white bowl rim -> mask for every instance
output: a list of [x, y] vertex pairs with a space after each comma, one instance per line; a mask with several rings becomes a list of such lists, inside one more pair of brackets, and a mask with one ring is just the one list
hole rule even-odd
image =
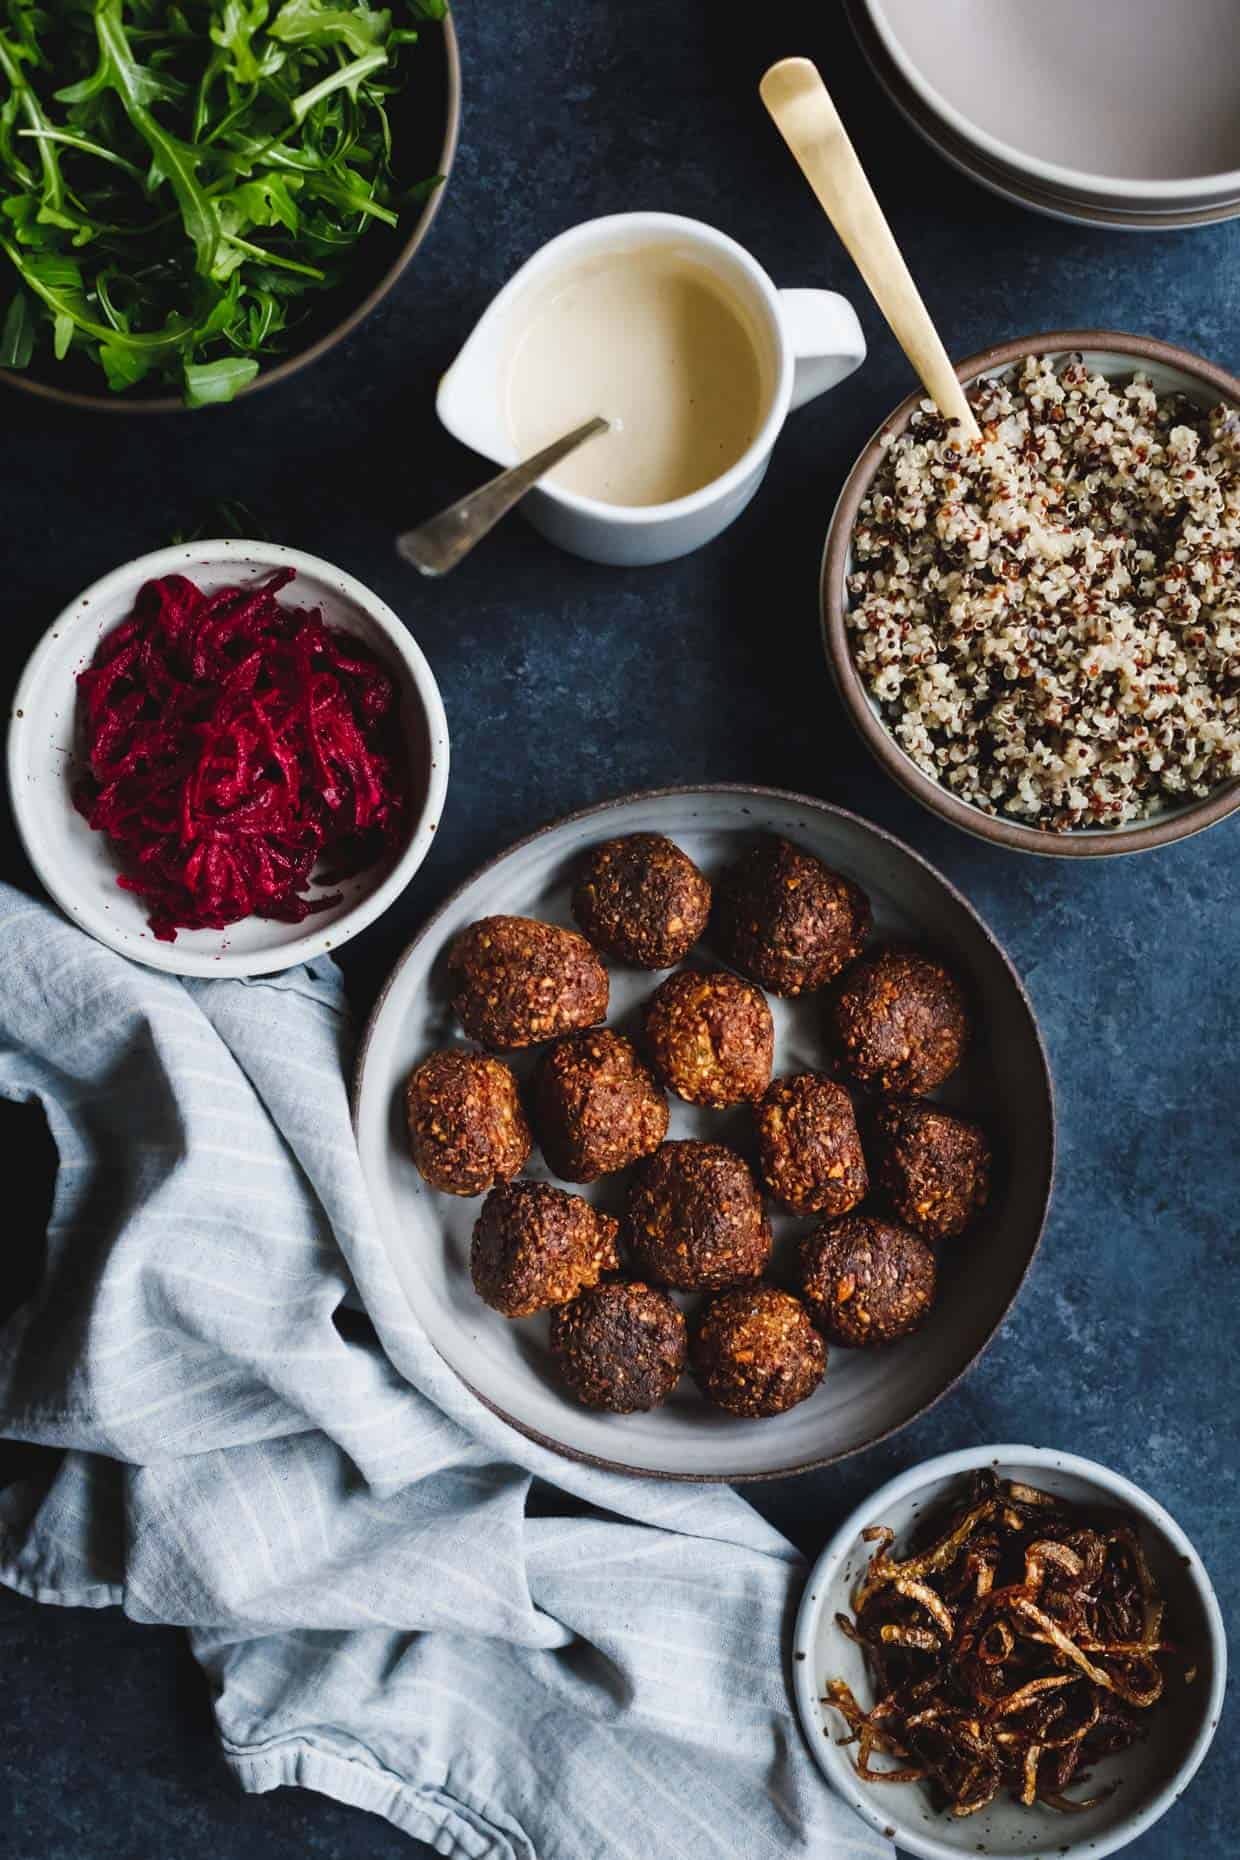
[[[31, 866], [52, 898], [73, 921], [120, 954], [163, 972], [186, 976], [234, 978], [281, 972], [335, 950], [378, 918], [407, 886], [429, 852], [441, 815], [448, 783], [450, 753], [447, 720], [438, 686], [427, 660], [408, 629], [392, 609], [359, 580], [325, 559], [280, 543], [231, 538], [212, 538], [168, 546], [135, 558], [103, 575], [74, 597], [50, 623], [25, 664], [13, 698], [6, 750], [7, 775], [16, 829]], [[140, 950], [105, 915], [80, 898], [60, 868], [49, 863], [32, 830], [20, 769], [24, 754], [22, 713], [32, 713], [31, 695], [51, 659], [64, 652], [64, 636], [100, 603], [131, 587], [134, 594], [144, 581], [184, 570], [189, 562], [204, 561], [286, 567], [326, 580], [378, 625], [411, 677], [426, 718], [429, 757], [425, 795], [406, 849], [381, 884], [332, 922], [271, 950], [209, 953], [147, 939]]]
[[[919, 1860], [960, 1860], [961, 1849], [904, 1824], [887, 1789], [879, 1798], [856, 1777], [848, 1756], [820, 1730], [814, 1660], [817, 1631], [827, 1589], [837, 1567], [868, 1525], [880, 1521], [889, 1508], [928, 1486], [985, 1466], [1025, 1465], [1042, 1466], [1073, 1475], [1101, 1487], [1164, 1536], [1181, 1559], [1202, 1604], [1211, 1644], [1213, 1677], [1198, 1730], [1182, 1766], [1140, 1811], [1110, 1833], [1090, 1837], [1089, 1860], [1100, 1860], [1124, 1848], [1154, 1825], [1188, 1787], [1211, 1745], [1221, 1715], [1227, 1675], [1227, 1639], [1219, 1602], [1203, 1561], [1182, 1528], [1157, 1500], [1123, 1475], [1095, 1461], [1072, 1453], [1028, 1445], [1001, 1443], [966, 1447], [923, 1461], [885, 1483], [850, 1513], [812, 1564], [794, 1624], [792, 1665], [794, 1697], [805, 1738], [823, 1775], [864, 1819]], [[1070, 1860], [1076, 1846], [1065, 1833], [1064, 1853]]]
[[872, 23], [902, 75], [929, 108], [966, 141], [1007, 166], [1029, 175], [1050, 187], [1083, 194], [1088, 198], [1122, 201], [1140, 195], [1159, 200], [1205, 205], [1222, 196], [1240, 194], [1240, 168], [1203, 176], [1155, 179], [1106, 177], [1052, 163], [1018, 149], [983, 130], [960, 112], [927, 80], [905, 50], [885, 14], [882, 0], [861, 0]]

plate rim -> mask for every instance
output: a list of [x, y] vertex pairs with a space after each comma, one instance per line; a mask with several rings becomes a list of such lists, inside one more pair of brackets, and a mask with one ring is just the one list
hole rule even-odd
[[1240, 168], [1222, 169], [1210, 174], [1178, 177], [1127, 177], [1096, 174], [1066, 166], [1020, 149], [969, 120], [919, 68], [886, 12], [882, 0], [859, 0], [870, 25], [882, 44], [885, 53], [919, 101], [959, 138], [1008, 170], [1028, 175], [1033, 182], [1046, 188], [1071, 192], [1106, 203], [1123, 201], [1142, 189], [1146, 198], [1175, 203], [1234, 197], [1240, 182]]
[[1011, 205], [1018, 206], [1063, 223], [1123, 232], [1158, 232], [1188, 230], [1221, 224], [1240, 216], [1240, 194], [1224, 196], [1207, 205], [1141, 209], [1090, 201], [1070, 193], [1058, 193], [1023, 170], [1002, 166], [977, 147], [956, 135], [947, 122], [934, 117], [922, 99], [911, 91], [906, 95], [902, 75], [889, 59], [862, 0], [843, 0], [845, 14], [871, 71], [888, 100], [920, 137], [958, 172]]
[[1023, 1291], [1040, 1252], [1054, 1198], [1058, 1151], [1057, 1101], [1048, 1051], [1030, 995], [1003, 944], [976, 908], [939, 868], [899, 837], [849, 809], [799, 791], [769, 785], [734, 782], [699, 782], [633, 789], [560, 815], [501, 849], [469, 872], [427, 917], [401, 953], [381, 987], [359, 1038], [349, 1091], [350, 1116], [364, 1179], [367, 1175], [361, 1137], [361, 1111], [367, 1064], [378, 1025], [399, 976], [465, 892], [510, 857], [561, 829], [636, 804], [673, 797], [728, 795], [782, 802], [843, 819], [910, 858], [940, 884], [971, 919], [1007, 973], [1028, 1020], [1040, 1064], [1040, 1083], [1048, 1114], [1048, 1142], [1045, 1166], [1040, 1182], [1041, 1208], [1033, 1243], [1015, 1286], [982, 1343], [941, 1389], [907, 1416], [857, 1445], [761, 1472], [681, 1472], [634, 1466], [568, 1445], [515, 1418], [480, 1390], [450, 1362], [418, 1314], [414, 1313], [439, 1358], [482, 1405], [526, 1438], [560, 1457], [600, 1470], [675, 1484], [753, 1484], [815, 1472], [867, 1451], [921, 1419], [963, 1381], [994, 1342]]

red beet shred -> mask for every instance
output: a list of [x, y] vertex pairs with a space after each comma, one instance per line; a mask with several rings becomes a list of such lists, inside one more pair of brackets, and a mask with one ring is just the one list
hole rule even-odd
[[155, 937], [171, 942], [179, 928], [223, 928], [251, 915], [295, 923], [339, 901], [339, 896], [305, 897], [316, 863], [330, 861], [330, 882], [363, 869], [400, 842], [405, 828], [409, 796], [394, 682], [377, 657], [356, 638], [324, 624], [319, 611], [283, 605], [275, 597], [295, 576], [288, 568], [248, 584], [205, 592], [176, 574], [144, 585], [131, 615], [103, 638], [91, 667], [78, 675], [79, 713], [89, 771], [74, 798], [92, 828], [107, 833], [125, 864], [117, 884], [144, 897]]

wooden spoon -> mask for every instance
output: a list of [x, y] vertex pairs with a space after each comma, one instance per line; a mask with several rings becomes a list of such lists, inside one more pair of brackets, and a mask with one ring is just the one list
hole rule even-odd
[[768, 69], [760, 84], [760, 96], [931, 398], [945, 418], [960, 424], [970, 440], [980, 441], [981, 433], [967, 398], [816, 66], [806, 58], [786, 58]]

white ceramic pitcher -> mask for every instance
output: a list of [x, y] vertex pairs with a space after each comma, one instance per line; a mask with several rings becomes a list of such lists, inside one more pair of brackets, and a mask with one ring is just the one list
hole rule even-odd
[[519, 462], [504, 412], [504, 377], [526, 297], [559, 270], [601, 253], [667, 244], [716, 274], [732, 296], [748, 309], [756, 340], [769, 343], [767, 373], [773, 385], [764, 422], [748, 449], [729, 470], [693, 493], [668, 503], [637, 507], [611, 504], [544, 483], [527, 495], [521, 507], [536, 528], [567, 551], [598, 562], [628, 566], [671, 560], [711, 540], [738, 516], [756, 492], [788, 412], [840, 383], [865, 360], [865, 341], [854, 309], [835, 292], [807, 289], [777, 290], [766, 272], [742, 246], [706, 224], [679, 216], [645, 212], [610, 216], [583, 223], [545, 244], [514, 276], [487, 309], [439, 384], [436, 409], [442, 424], [460, 441], [504, 468]]

